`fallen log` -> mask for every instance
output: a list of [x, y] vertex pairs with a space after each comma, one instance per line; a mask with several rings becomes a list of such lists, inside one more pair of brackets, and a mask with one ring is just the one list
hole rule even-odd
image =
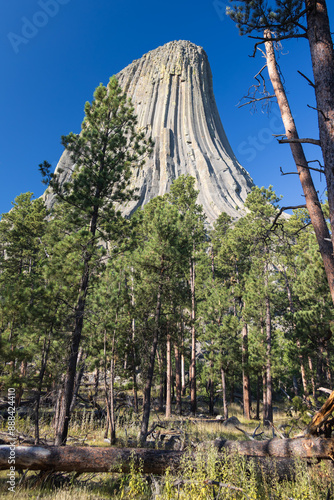
[[[15, 469], [48, 470], [68, 472], [72, 471], [81, 472], [119, 472], [126, 473], [130, 471], [130, 467], [133, 462], [136, 468], [140, 467], [144, 474], [163, 474], [168, 467], [175, 470], [180, 466], [181, 458], [187, 453], [183, 451], [177, 451], [140, 448], [74, 447], [68, 446], [61, 447], [51, 446], [12, 446], [2, 445], [0, 449], [0, 470], [9, 469], [11, 464], [15, 464]], [[237, 454], [260, 461], [266, 458], [273, 460], [283, 460], [288, 465], [293, 465], [293, 461], [297, 458], [302, 459], [334, 459], [334, 439], [312, 438], [279, 439], [275, 438], [267, 441], [242, 441], [216, 440], [215, 445], [219, 451], [225, 450], [227, 454]], [[222, 453], [222, 462], [225, 457]]]
[[316, 434], [320, 431], [320, 427], [325, 424], [334, 410], [334, 391], [332, 391], [330, 395], [322, 407], [314, 416], [311, 422], [306, 429], [305, 434], [313, 435]]

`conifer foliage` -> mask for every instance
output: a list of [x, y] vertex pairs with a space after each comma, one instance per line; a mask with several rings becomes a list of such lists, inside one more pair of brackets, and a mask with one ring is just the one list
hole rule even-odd
[[74, 306], [74, 324], [63, 392], [61, 398], [55, 444], [62, 445], [66, 443], [77, 361], [84, 319], [87, 295], [92, 275], [97, 264], [93, 261], [100, 255], [99, 241], [103, 240], [107, 242], [114, 237], [121, 223], [121, 215], [117, 208], [117, 204], [125, 202], [133, 198], [135, 192], [129, 187], [133, 166], [139, 167], [148, 151], [149, 147], [142, 134], [136, 132], [136, 119], [133, 109], [118, 84], [116, 78], [111, 78], [107, 87], [100, 85], [94, 93], [94, 102], [85, 104], [85, 118], [82, 124], [81, 134], [72, 133], [62, 137], [62, 143], [68, 152], [75, 167], [71, 179], [64, 182], [61, 171], [50, 175], [49, 166], [45, 162], [40, 166], [42, 173], [48, 177], [50, 187], [67, 210], [66, 218], [70, 227], [81, 233], [82, 263], [82, 270], [78, 294]]
[[[117, 389], [126, 386], [127, 413], [134, 412], [140, 424], [138, 440], [143, 446], [152, 432], [149, 422], [153, 406], [169, 418], [172, 412], [197, 414], [199, 404], [206, 404], [211, 416], [220, 411], [228, 417], [230, 403], [240, 400], [246, 418], [260, 418], [261, 407], [265, 426], [273, 422], [273, 402], [281, 393], [295, 395], [294, 404], [312, 408], [318, 397], [318, 388], [331, 382], [334, 351], [332, 338], [333, 314], [323, 262], [319, 254], [314, 230], [306, 210], [296, 210], [292, 216], [278, 219], [280, 199], [271, 188], [253, 188], [237, 221], [222, 212], [213, 227], [207, 226], [202, 207], [197, 202], [196, 179], [184, 175], [174, 181], [168, 194], [154, 199], [127, 219], [121, 216], [119, 206], [136, 196], [130, 184], [133, 167], [139, 167], [150, 150], [150, 144], [137, 131], [133, 109], [114, 80], [106, 87], [97, 87], [92, 104], [87, 103], [81, 135], [70, 134], [62, 139], [75, 167], [70, 180], [59, 171], [52, 175], [47, 161], [40, 166], [57, 200], [50, 213], [42, 199], [33, 200], [31, 192], [21, 195], [15, 200], [13, 209], [0, 220], [0, 380], [1, 388], [16, 387], [17, 407], [25, 395], [30, 396], [34, 406], [35, 442], [40, 440], [40, 417], [43, 395], [47, 395], [53, 403], [55, 440], [56, 445], [66, 445], [72, 412], [80, 398], [106, 415], [105, 434], [112, 444], [117, 443], [117, 427], [123, 402], [117, 401]], [[86, 390], [84, 375], [94, 377], [94, 392]], [[328, 222], [329, 207], [324, 205], [322, 210]]]

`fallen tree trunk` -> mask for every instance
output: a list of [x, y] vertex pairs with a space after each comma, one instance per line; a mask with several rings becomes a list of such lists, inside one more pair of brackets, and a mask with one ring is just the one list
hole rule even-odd
[[312, 435], [316, 434], [320, 431], [320, 427], [326, 423], [332, 413], [334, 409], [334, 391], [332, 391], [330, 395], [322, 407], [314, 416], [311, 422], [308, 426], [306, 430], [306, 434]]
[[[10, 469], [10, 458], [14, 460], [15, 469], [45, 470], [87, 472], [129, 472], [131, 463], [141, 467], [142, 472], [146, 474], [163, 474], [167, 468], [176, 469], [180, 466], [181, 458], [186, 455], [186, 451], [177, 451], [136, 448], [78, 447], [36, 446], [12, 446], [2, 445], [0, 449], [0, 470]], [[334, 439], [311, 438], [279, 439], [275, 438], [267, 441], [239, 441], [217, 440], [214, 445], [221, 451], [225, 450], [227, 454], [237, 453], [250, 458], [255, 458], [260, 461], [265, 458], [282, 460], [288, 460], [287, 465], [293, 465], [294, 459], [332, 459], [334, 455]], [[222, 462], [225, 457], [222, 453]]]

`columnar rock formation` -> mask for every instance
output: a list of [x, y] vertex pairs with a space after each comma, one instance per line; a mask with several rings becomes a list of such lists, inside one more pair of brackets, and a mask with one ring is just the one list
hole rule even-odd
[[[147, 159], [145, 166], [134, 173], [133, 184], [138, 188], [139, 200], [128, 204], [123, 210], [124, 214], [129, 214], [156, 196], [166, 194], [173, 180], [183, 174], [195, 176], [199, 195], [198, 202], [202, 204], [209, 221], [213, 222], [222, 211], [237, 217], [253, 184], [249, 175], [238, 162], [229, 144], [221, 122], [214, 97], [211, 72], [207, 56], [203, 49], [187, 41], [173, 41], [146, 54], [140, 59], [136, 60], [116, 75], [120, 85], [132, 100], [138, 119], [138, 126], [154, 140], [154, 149], [151, 157]], [[65, 152], [59, 162], [60, 167], [67, 170], [70, 163], [68, 156]]]

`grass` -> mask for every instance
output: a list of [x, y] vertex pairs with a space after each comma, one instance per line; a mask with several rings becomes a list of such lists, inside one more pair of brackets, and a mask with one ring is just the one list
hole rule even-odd
[[[333, 470], [330, 466], [314, 464], [311, 467], [300, 461], [295, 465], [295, 480], [279, 481], [275, 467], [271, 466], [269, 475], [261, 468], [239, 456], [223, 456], [209, 443], [217, 438], [222, 439], [247, 439], [243, 433], [232, 427], [224, 427], [220, 421], [213, 422], [204, 418], [195, 420], [190, 417], [174, 417], [168, 421], [161, 415], [153, 414], [153, 418], [169, 429], [169, 433], [179, 433], [186, 451], [180, 470], [176, 474], [169, 470], [161, 477], [145, 476], [133, 466], [129, 474], [69, 474], [29, 472], [24, 476], [16, 474], [16, 482], [15, 493], [8, 491], [7, 471], [0, 472], [0, 498], [64, 500], [71, 499], [93, 500], [97, 499], [180, 500], [240, 499], [287, 500], [327, 500], [329, 491], [333, 495], [334, 475]], [[93, 412], [83, 410], [76, 413], [71, 423], [69, 445], [86, 444], [96, 446], [108, 446], [104, 439], [105, 422], [94, 419]], [[117, 446], [135, 446], [139, 428], [139, 418], [128, 413], [121, 416], [117, 432]], [[259, 422], [244, 419], [238, 405], [230, 405], [229, 412], [239, 419], [241, 428], [251, 435]], [[17, 431], [33, 436], [34, 426], [31, 419], [17, 419]], [[52, 438], [52, 430], [46, 417], [41, 423], [41, 437]], [[282, 409], [274, 414], [275, 426], [288, 423], [289, 419]], [[165, 442], [160, 439], [165, 430], [157, 428], [155, 436], [157, 440], [151, 446], [164, 447]], [[261, 429], [264, 433], [264, 437], [272, 438], [272, 431]], [[189, 453], [196, 448], [195, 460]], [[199, 446], [204, 442], [208, 443], [206, 447]]]

